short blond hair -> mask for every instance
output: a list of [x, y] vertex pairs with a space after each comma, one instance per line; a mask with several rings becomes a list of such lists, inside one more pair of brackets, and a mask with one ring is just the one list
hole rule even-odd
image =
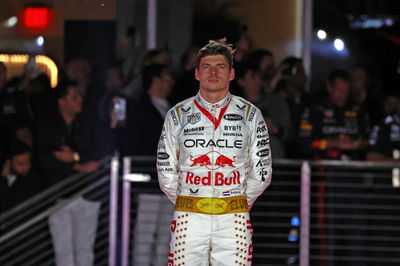
[[212, 55], [223, 55], [228, 63], [230, 68], [234, 67], [233, 66], [233, 60], [234, 56], [233, 55], [235, 51], [232, 44], [227, 44], [226, 39], [227, 38], [222, 38], [224, 39], [214, 40], [210, 40], [207, 45], [206, 45], [200, 49], [197, 55], [197, 68], [199, 67], [201, 59], [204, 57]]

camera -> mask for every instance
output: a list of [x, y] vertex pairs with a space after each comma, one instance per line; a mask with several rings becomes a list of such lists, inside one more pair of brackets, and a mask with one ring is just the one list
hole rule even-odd
[[295, 75], [297, 71], [296, 66], [292, 65], [294, 66], [289, 66], [283, 69], [282, 72], [283, 75]]
[[126, 99], [118, 97], [114, 98], [113, 99], [113, 105], [112, 109], [113, 111], [116, 115], [118, 121], [122, 121], [125, 120], [126, 116]]

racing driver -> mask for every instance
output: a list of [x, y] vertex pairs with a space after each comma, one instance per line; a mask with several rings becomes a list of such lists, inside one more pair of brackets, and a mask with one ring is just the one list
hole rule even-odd
[[252, 229], [249, 216], [249, 211], [257, 198], [271, 182], [271, 154], [267, 127], [259, 109], [247, 101], [229, 93], [229, 84], [235, 75], [233, 67], [233, 49], [223, 40], [211, 41], [198, 52], [195, 77], [199, 82], [199, 91], [197, 95], [181, 102], [168, 111], [158, 145], [157, 160], [157, 168], [160, 187], [175, 205], [175, 210], [171, 226], [171, 238], [168, 265], [186, 265], [191, 266], [214, 265], [252, 265]]

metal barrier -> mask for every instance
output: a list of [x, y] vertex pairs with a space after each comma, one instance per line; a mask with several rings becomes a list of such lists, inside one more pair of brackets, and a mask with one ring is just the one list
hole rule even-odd
[[[253, 229], [255, 233], [253, 237], [254, 246], [253, 265], [327, 265], [331, 266], [354, 265], [400, 265], [400, 229], [397, 225], [400, 219], [400, 196], [398, 188], [392, 186], [392, 169], [399, 166], [395, 164], [383, 163], [328, 161], [273, 160], [273, 178], [271, 186], [258, 198], [251, 212]], [[131, 163], [125, 160], [124, 177], [123, 210], [126, 215], [122, 226], [125, 230], [122, 251], [122, 265], [165, 265], [164, 261], [158, 261], [158, 249], [168, 250], [168, 242], [164, 237], [170, 233], [164, 223], [171, 217], [171, 213], [166, 213], [166, 204], [158, 186], [155, 169], [155, 157], [130, 157]], [[151, 178], [150, 182], [130, 184], [135, 178], [132, 173], [148, 174]], [[142, 238], [140, 229], [146, 232], [147, 240]], [[141, 257], [142, 264], [137, 264], [137, 257]], [[135, 248], [135, 245], [141, 245], [148, 248]], [[141, 227], [139, 223], [146, 224], [146, 228]], [[139, 216], [144, 213], [148, 215], [144, 218]], [[150, 202], [146, 209], [145, 202]], [[153, 208], [162, 205], [164, 208]], [[136, 175], [136, 180], [141, 177]], [[156, 242], [161, 239], [161, 243]]]
[[53, 242], [49, 227], [49, 218], [66, 208], [83, 197], [91, 202], [96, 202], [100, 203], [100, 210], [98, 215], [97, 224], [96, 240], [94, 247], [94, 257], [95, 265], [108, 265], [109, 229], [110, 211], [109, 207], [110, 191], [110, 158], [106, 158], [101, 161], [99, 170], [94, 173], [89, 175], [77, 174], [66, 179], [61, 182], [37, 195], [28, 201], [24, 202], [0, 216], [0, 229], [2, 233], [0, 237], [0, 265], [55, 265]]
[[[253, 265], [316, 265], [320, 266], [365, 265], [400, 265], [400, 196], [395, 177], [398, 164], [357, 162], [325, 161], [273, 160], [273, 183], [257, 200], [251, 212], [252, 225], [255, 233], [253, 237], [254, 247]], [[159, 189], [155, 167], [155, 157], [132, 157], [123, 159], [123, 175], [119, 175], [119, 162], [115, 157], [110, 166], [109, 159], [103, 161], [101, 169], [90, 176], [76, 175], [69, 178], [0, 216], [0, 265], [55, 265], [52, 239], [48, 226], [49, 217], [67, 206], [70, 202], [83, 196], [91, 200], [101, 202], [101, 209], [98, 221], [98, 227], [94, 249], [95, 265], [166, 265], [169, 239], [169, 228], [173, 207]], [[122, 176], [122, 201], [119, 205], [119, 184]], [[59, 197], [67, 197], [68, 201], [58, 202]]]

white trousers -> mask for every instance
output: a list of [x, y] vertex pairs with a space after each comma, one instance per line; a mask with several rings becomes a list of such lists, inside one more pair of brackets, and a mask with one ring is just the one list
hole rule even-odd
[[251, 265], [252, 261], [252, 236], [253, 232], [250, 221], [249, 213], [244, 213], [213, 215], [176, 211], [171, 226], [171, 239], [168, 266], [209, 266], [207, 265], [217, 266]]
[[[100, 202], [91, 202], [80, 197], [71, 201], [67, 205], [50, 215], [49, 220], [49, 225], [55, 252], [56, 266], [91, 266], [94, 262], [94, 258], [93, 249], [96, 235], [99, 211], [100, 209]], [[62, 204], [62, 200], [59, 204]]]

